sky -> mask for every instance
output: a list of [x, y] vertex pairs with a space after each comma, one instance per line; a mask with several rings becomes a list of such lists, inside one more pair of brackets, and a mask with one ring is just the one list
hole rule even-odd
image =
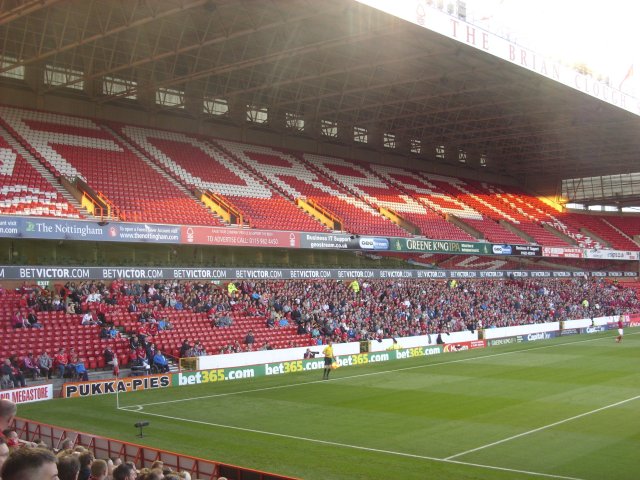
[[563, 60], [567, 64], [585, 64], [595, 72], [610, 76], [610, 85], [632, 94], [636, 92], [640, 94], [640, 38], [636, 24], [640, 18], [640, 0], [466, 0], [468, 21], [485, 26], [491, 32], [503, 34], [509, 31], [511, 40], [551, 58]]

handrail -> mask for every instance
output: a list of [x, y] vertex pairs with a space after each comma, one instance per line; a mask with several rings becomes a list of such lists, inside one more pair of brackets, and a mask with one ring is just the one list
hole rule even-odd
[[210, 190], [205, 190], [202, 194], [212, 202], [224, 212], [228, 218], [229, 223], [233, 223], [237, 225], [243, 225], [245, 220], [243, 213], [234, 205], [230, 201], [219, 195], [215, 193]]

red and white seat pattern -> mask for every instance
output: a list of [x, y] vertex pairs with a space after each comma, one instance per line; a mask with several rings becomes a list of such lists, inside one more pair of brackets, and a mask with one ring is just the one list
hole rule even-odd
[[502, 193], [499, 186], [491, 185], [484, 183], [469, 181], [466, 186], [470, 191], [474, 192], [476, 197], [484, 200], [487, 204], [491, 204], [497, 209], [508, 214], [511, 218], [509, 221], [520, 231], [529, 237], [537, 244], [549, 246], [568, 246], [569, 242], [557, 235], [543, 228], [542, 224], [538, 219], [536, 212], [531, 208], [524, 205], [519, 201], [515, 201]]
[[373, 235], [392, 236], [408, 236], [407, 232], [388, 220], [367, 203], [351, 194], [345, 189], [335, 185], [332, 181], [312, 169], [302, 161], [291, 154], [268, 147], [249, 145], [220, 140], [215, 140], [219, 145], [283, 192], [287, 192], [291, 198], [305, 198], [312, 199], [324, 208], [332, 213], [343, 221], [343, 229], [353, 233]]
[[121, 125], [113, 127], [144, 152], [181, 183], [204, 191], [208, 190], [224, 197], [242, 212], [244, 217], [252, 227], [267, 229], [311, 231], [327, 231], [322, 225], [260, 180], [240, 163], [227, 155], [214, 145], [202, 138], [182, 133], [132, 126]]
[[99, 192], [117, 207], [124, 220], [176, 224], [187, 223], [201, 225], [216, 225], [220, 224], [205, 207], [186, 195], [173, 184], [140, 159], [108, 132], [104, 130], [95, 122], [89, 119], [11, 107], [0, 107], [0, 116], [9, 130], [22, 142], [25, 147], [54, 173], [72, 180], [77, 176], [85, 180], [95, 191]]
[[466, 212], [460, 212], [457, 216], [461, 220], [474, 228], [483, 234], [486, 240], [496, 243], [519, 244], [525, 243], [524, 239], [506, 229], [498, 223], [498, 220], [503, 220], [514, 223], [518, 221], [503, 212], [468, 190], [466, 184], [460, 179], [429, 174], [421, 174], [431, 185], [462, 203], [472, 208], [474, 213], [470, 215]]
[[[454, 225], [448, 222], [434, 210], [428, 199], [423, 202], [423, 198], [433, 193], [425, 184], [408, 172], [400, 169], [378, 165], [367, 165], [333, 157], [305, 154], [304, 158], [323, 173], [356, 195], [374, 206], [388, 209], [399, 215], [419, 228], [421, 234], [430, 238], [472, 241], [475, 239]], [[404, 177], [410, 177], [410, 188], [406, 188], [399, 180]], [[452, 205], [460, 209], [465, 209], [465, 205]], [[414, 178], [419, 181], [411, 182]]]
[[[541, 225], [547, 225], [567, 236], [573, 239], [579, 247], [588, 248], [602, 248], [601, 244], [592, 238], [580, 231], [581, 225], [574, 225], [572, 220], [567, 218], [561, 213], [555, 210], [537, 198], [513, 187], [509, 187], [500, 185], [490, 185], [490, 190], [493, 195], [500, 194], [500, 198], [511, 207], [530, 217], [532, 220]], [[549, 241], [547, 241], [544, 245], [550, 245]]]
[[30, 164], [0, 135], [0, 214], [38, 216], [48, 216], [70, 218], [82, 218], [74, 206], [68, 203], [42, 175]]

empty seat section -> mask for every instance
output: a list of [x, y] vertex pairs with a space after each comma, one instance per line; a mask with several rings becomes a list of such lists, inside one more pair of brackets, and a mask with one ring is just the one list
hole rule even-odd
[[415, 172], [395, 167], [373, 164], [369, 166], [373, 172], [383, 178], [388, 183], [395, 186], [426, 207], [425, 214], [407, 217], [413, 223], [420, 228], [421, 234], [429, 238], [465, 241], [476, 241], [477, 239], [447, 220], [447, 215], [454, 215], [462, 213], [475, 214], [469, 207], [459, 202], [440, 191]]
[[497, 219], [505, 219], [506, 215], [492, 207], [469, 191], [456, 179], [447, 182], [443, 176], [438, 178], [427, 175], [425, 175], [429, 182], [459, 201], [473, 208], [477, 212], [481, 214], [479, 219], [477, 215], [471, 216], [461, 216], [460, 220], [466, 223], [483, 234], [486, 240], [495, 243], [518, 244], [526, 243], [526, 240], [506, 229], [498, 223]]
[[293, 155], [276, 149], [220, 140], [215, 142], [250, 168], [266, 181], [292, 199], [305, 198], [312, 200], [341, 220], [344, 230], [360, 234], [390, 236], [408, 236], [407, 232], [385, 218], [372, 206], [340, 186]]
[[0, 214], [46, 216], [68, 218], [81, 218], [82, 216], [73, 205], [69, 204], [39, 172], [11, 146], [8, 140], [3, 137], [4, 131], [0, 130]]
[[640, 222], [637, 217], [615, 216], [607, 216], [602, 218], [602, 220], [610, 224], [622, 232], [626, 235], [632, 238], [640, 235]]
[[193, 198], [186, 195], [172, 183], [140, 159], [108, 132], [89, 119], [9, 107], [0, 107], [0, 114], [13, 133], [19, 137], [23, 144], [55, 174], [66, 177], [72, 181], [78, 176], [84, 179], [95, 191], [100, 193], [113, 204], [124, 220], [175, 224], [188, 224], [206, 225], [219, 224], [213, 215]]
[[[567, 223], [569, 223], [579, 228], [585, 233], [591, 233], [608, 243], [608, 246], [617, 250], [624, 250], [635, 251], [640, 250], [640, 246], [621, 231], [608, 223], [606, 218], [590, 215], [586, 215], [571, 213], [564, 213], [561, 218]], [[585, 232], [581, 229], [587, 229]]]
[[243, 218], [253, 227], [264, 229], [310, 231], [325, 231], [322, 225], [305, 213], [290, 200], [286, 199], [236, 160], [226, 153], [201, 137], [192, 136], [180, 133], [125, 125], [113, 125], [115, 129], [133, 143], [184, 186], [212, 192], [223, 197], [243, 214]]
[[546, 225], [566, 236], [574, 240], [577, 245], [584, 248], [598, 248], [603, 247], [597, 241], [580, 231], [580, 225], [573, 225], [572, 219], [566, 219], [562, 213], [548, 205], [536, 197], [526, 193], [513, 186], [496, 185], [492, 185], [491, 189], [500, 193], [507, 202], [516, 208], [526, 213], [541, 225]]
[[[428, 189], [422, 188], [406, 189], [390, 176], [389, 167], [348, 161], [339, 158], [305, 154], [304, 158], [312, 165], [337, 183], [375, 207], [388, 209], [414, 225], [420, 230], [419, 234], [431, 238], [471, 241], [475, 239], [454, 225], [448, 222], [428, 205], [420, 201], [415, 194], [426, 193]], [[399, 168], [395, 173], [399, 174], [403, 172]]]

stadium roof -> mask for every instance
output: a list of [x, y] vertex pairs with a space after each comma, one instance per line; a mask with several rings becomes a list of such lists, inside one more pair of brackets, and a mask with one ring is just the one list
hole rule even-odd
[[[105, 96], [100, 88], [85, 89], [91, 102], [108, 102], [135, 92], [139, 98], [152, 98], [160, 86], [186, 91], [186, 98], [224, 98], [232, 106], [258, 105], [268, 107], [270, 112], [302, 113], [307, 121], [325, 119], [342, 125], [367, 127], [371, 133], [391, 133], [407, 145], [410, 139], [419, 139], [427, 150], [442, 145], [451, 153], [465, 152], [470, 164], [485, 155], [488, 170], [524, 181], [542, 177], [548, 182], [569, 178], [637, 172], [640, 148], [639, 117], [512, 64], [350, 0], [128, 0], [0, 0], [0, 39], [5, 60], [0, 72], [19, 65], [32, 66], [55, 65], [84, 72], [83, 82], [100, 81], [104, 77], [115, 77], [135, 82], [127, 91]], [[78, 79], [72, 79], [57, 86], [45, 86], [41, 93], [62, 92]]]

